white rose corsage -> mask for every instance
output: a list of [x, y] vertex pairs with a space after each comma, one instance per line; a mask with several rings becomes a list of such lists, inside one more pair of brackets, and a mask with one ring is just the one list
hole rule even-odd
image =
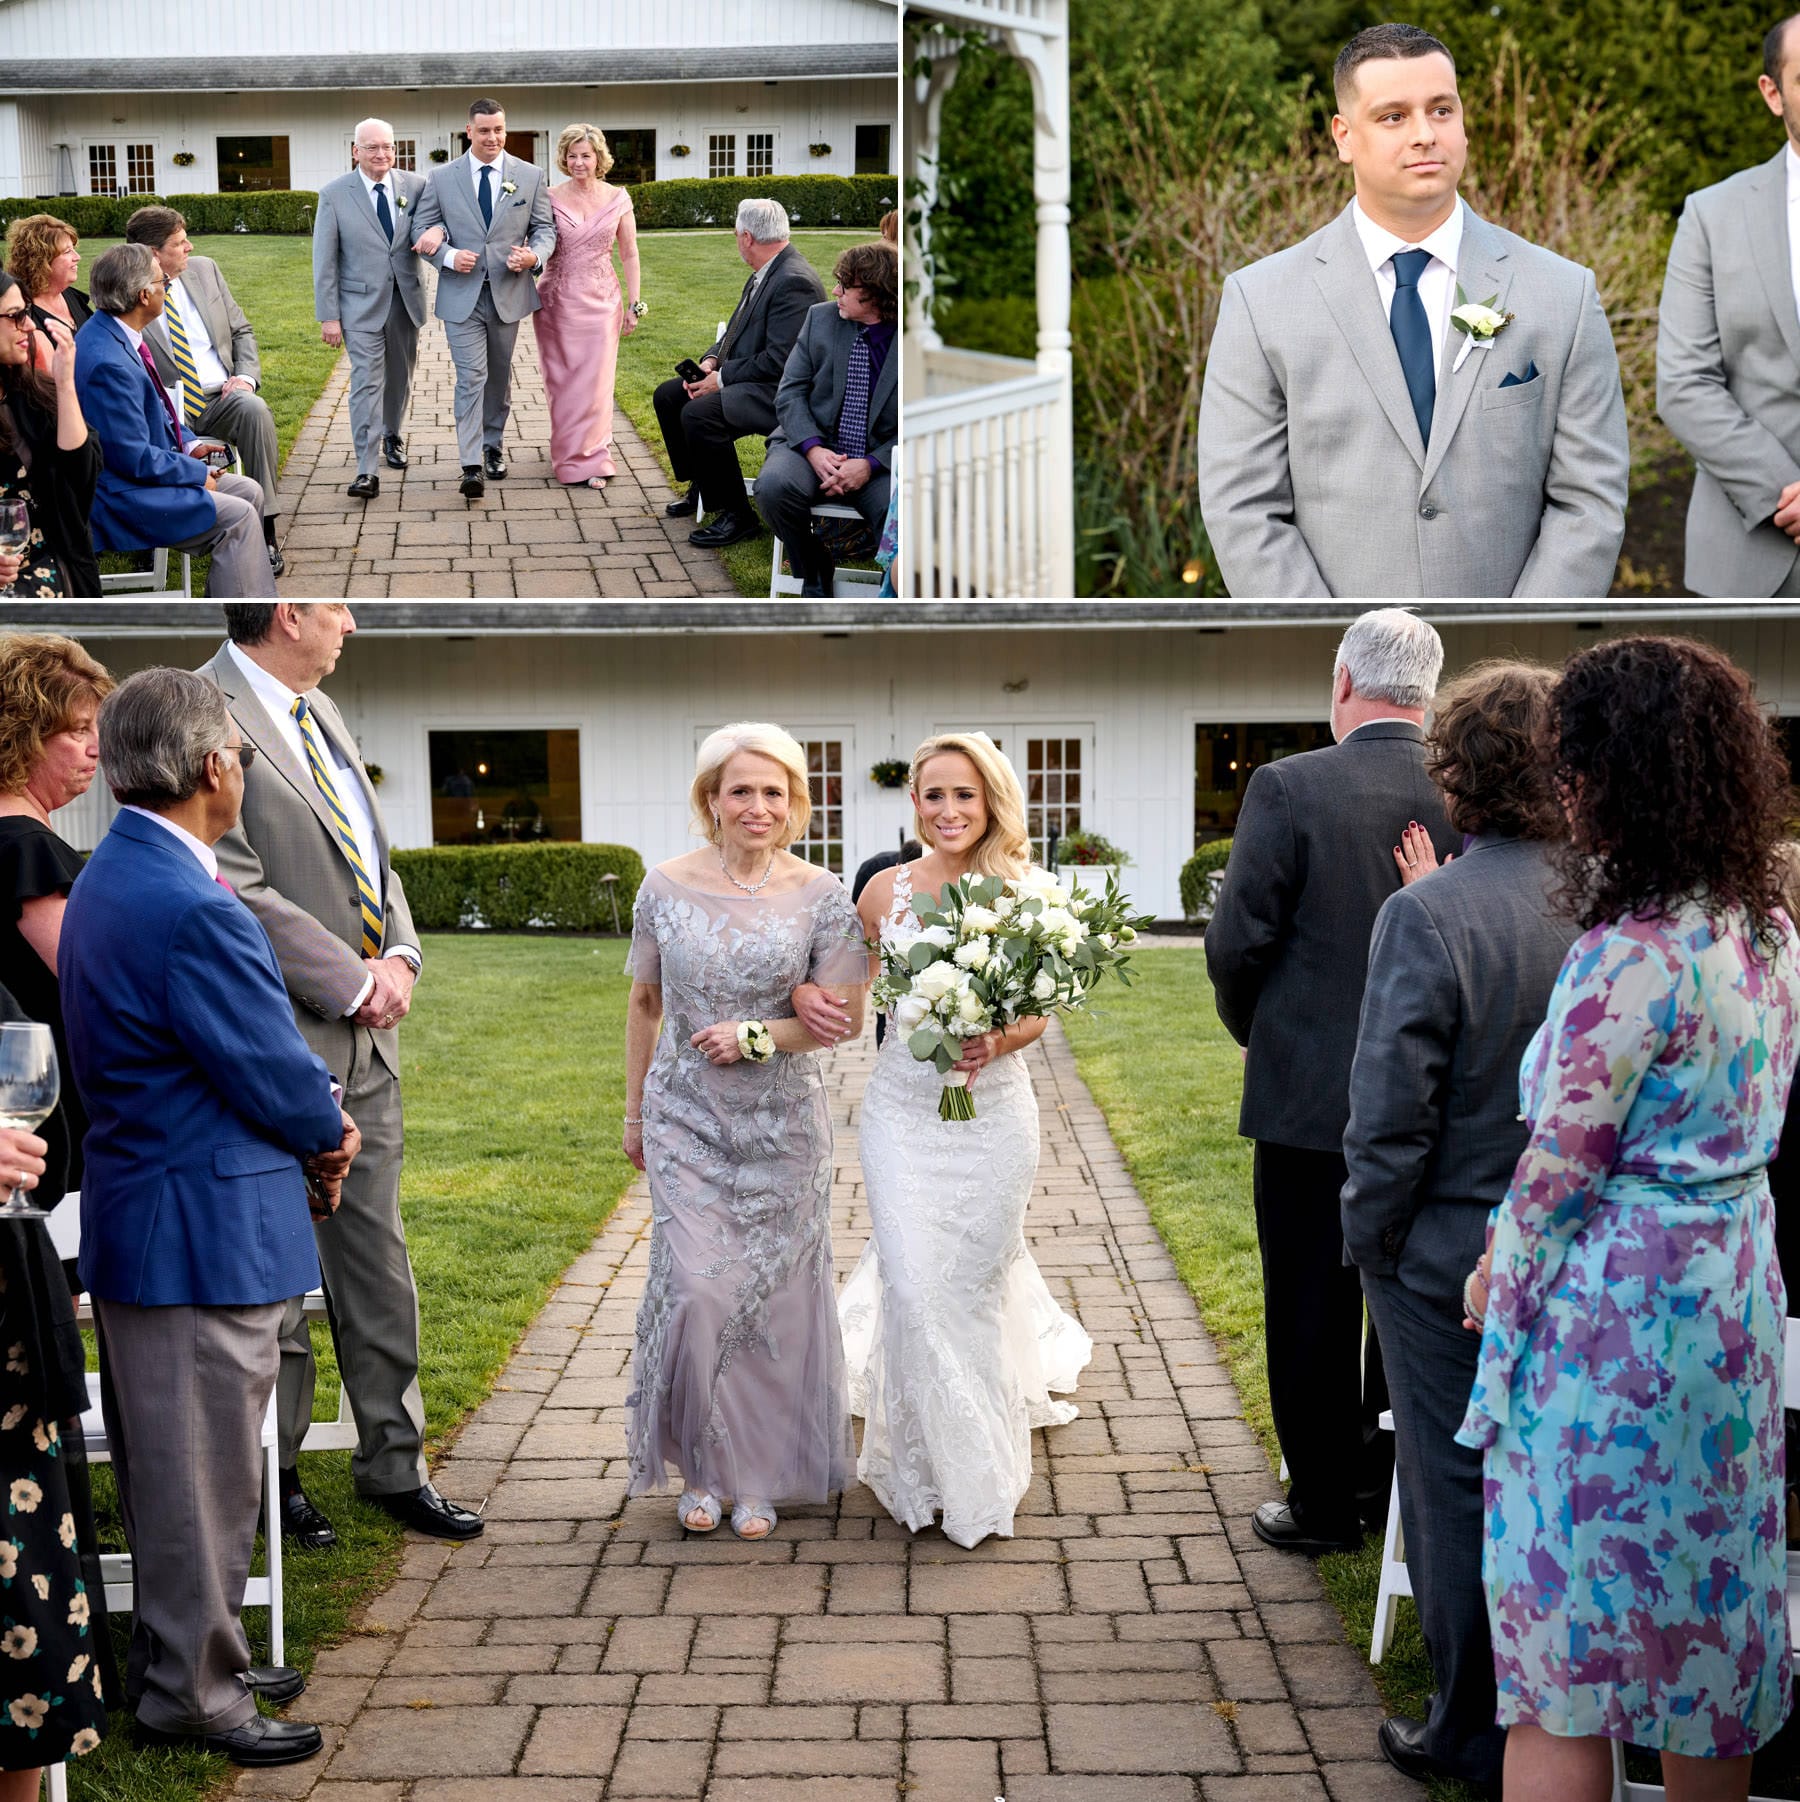
[[761, 1020], [747, 1020], [737, 1023], [736, 1036], [740, 1055], [746, 1061], [759, 1064], [769, 1062], [775, 1054], [774, 1040], [766, 1025]]
[[517, 184], [509, 179], [500, 184], [502, 193], [509, 195], [513, 194], [517, 192]]
[[1498, 334], [1516, 318], [1514, 314], [1497, 310], [1498, 293], [1484, 302], [1470, 302], [1459, 283], [1455, 292], [1456, 305], [1450, 316], [1451, 327], [1464, 335], [1464, 342], [1453, 364], [1452, 374], [1457, 372], [1472, 350], [1488, 348]]
[[402, 212], [407, 210], [409, 202], [404, 196], [396, 195], [396, 202], [397, 209]]

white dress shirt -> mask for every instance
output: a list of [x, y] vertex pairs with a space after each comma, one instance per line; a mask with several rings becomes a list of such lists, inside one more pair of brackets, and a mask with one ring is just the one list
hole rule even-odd
[[1787, 145], [1786, 164], [1788, 241], [1791, 283], [1795, 296], [1797, 309], [1800, 309], [1800, 157], [1791, 141]]
[[[213, 343], [199, 307], [180, 277], [170, 282], [166, 294], [166, 302], [172, 301], [178, 309], [202, 392], [211, 393], [221, 389], [230, 376]], [[169, 329], [165, 316], [165, 332]]]
[[1361, 722], [1344, 735], [1344, 739], [1337, 742], [1344, 742], [1355, 733], [1375, 724], [1402, 723], [1417, 727], [1421, 724], [1418, 721], [1400, 716], [1379, 716]]
[[393, 183], [393, 170], [389, 171], [378, 184], [360, 167], [356, 171], [363, 183], [371, 212], [380, 220], [375, 200], [375, 189], [379, 184], [385, 191], [397, 241], [402, 235], [402, 215], [398, 205], [398, 192]]
[[[493, 169], [490, 179], [490, 203], [496, 215], [502, 202], [502, 183], [505, 179], [504, 170], [507, 155], [503, 152], [489, 165], [485, 165], [471, 153], [469, 159], [471, 188], [478, 213], [481, 182], [481, 172], [484, 167]], [[442, 267], [453, 270], [457, 250], [447, 242], [440, 252], [439, 259]]]
[[217, 880], [219, 873], [217, 859], [213, 848], [170, 819], [137, 805], [125, 803], [120, 810], [153, 821], [185, 846], [200, 864], [210, 879]]
[[1455, 303], [1456, 273], [1464, 222], [1464, 206], [1459, 198], [1449, 218], [1429, 236], [1415, 243], [1404, 240], [1369, 219], [1356, 200], [1352, 203], [1353, 222], [1375, 278], [1384, 313], [1390, 316], [1397, 283], [1392, 258], [1397, 251], [1423, 249], [1432, 256], [1416, 285], [1437, 352], [1433, 365], [1434, 382]]

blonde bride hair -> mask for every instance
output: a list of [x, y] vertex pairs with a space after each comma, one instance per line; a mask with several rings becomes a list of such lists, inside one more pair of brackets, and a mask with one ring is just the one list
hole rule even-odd
[[787, 776], [789, 813], [780, 846], [786, 847], [805, 834], [812, 814], [806, 755], [801, 746], [780, 725], [764, 722], [736, 722], [712, 732], [700, 746], [690, 796], [693, 828], [715, 845], [720, 842], [721, 830], [711, 810], [722, 784], [724, 770], [732, 756], [743, 752], [761, 756], [780, 764]]
[[[987, 828], [971, 854], [970, 867], [975, 874], [1011, 877], [1021, 875], [1030, 863], [1031, 846], [1026, 830], [1024, 798], [1013, 766], [986, 733], [943, 733], [924, 740], [912, 756], [908, 787], [916, 794], [921, 769], [930, 758], [947, 753], [960, 753], [975, 766], [983, 786], [988, 818]], [[915, 828], [921, 843], [928, 845], [932, 842], [915, 804]]]

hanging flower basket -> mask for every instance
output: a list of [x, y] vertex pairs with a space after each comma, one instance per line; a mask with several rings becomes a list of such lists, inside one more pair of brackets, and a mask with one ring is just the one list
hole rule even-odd
[[184, 150], [175, 152], [171, 160], [176, 167], [186, 168], [194, 166], [197, 160], [194, 153]]
[[830, 155], [833, 147], [828, 143], [814, 143], [809, 146], [809, 152], [815, 158], [822, 158]]
[[364, 770], [372, 787], [380, 788], [385, 778], [385, 771], [381, 765], [374, 763], [365, 763]]
[[429, 153], [429, 158], [432, 163], [441, 165], [447, 163], [449, 159], [449, 153], [447, 149], [441, 146], [432, 149]]
[[682, 144], [677, 144], [670, 147], [670, 156], [684, 158], [691, 154], [691, 150], [689, 146]]
[[870, 769], [871, 780], [882, 788], [891, 790], [905, 788], [910, 770], [909, 762], [899, 759], [888, 759], [876, 762]]

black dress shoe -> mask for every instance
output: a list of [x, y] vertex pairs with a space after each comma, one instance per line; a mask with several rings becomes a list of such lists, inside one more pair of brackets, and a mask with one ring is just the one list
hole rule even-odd
[[485, 1524], [480, 1516], [442, 1497], [428, 1482], [417, 1490], [367, 1498], [407, 1527], [431, 1536], [455, 1540], [468, 1540], [483, 1534]]
[[282, 1666], [252, 1666], [242, 1674], [242, 1680], [255, 1696], [274, 1705], [282, 1705], [298, 1697], [306, 1689], [306, 1680], [298, 1669]]
[[267, 546], [268, 554], [272, 575], [277, 578], [281, 577], [285, 572], [285, 559], [277, 544], [271, 542]]
[[690, 543], [701, 548], [720, 549], [759, 536], [762, 529], [755, 517], [735, 512], [729, 512], [722, 515], [711, 524], [692, 531], [688, 535]]
[[1423, 1744], [1427, 1723], [1414, 1717], [1397, 1716], [1383, 1720], [1378, 1729], [1378, 1746], [1388, 1762], [1406, 1776], [1420, 1782], [1451, 1781], [1462, 1783], [1497, 1801], [1502, 1791], [1498, 1773], [1490, 1778], [1475, 1778], [1456, 1770], [1425, 1752]]
[[349, 497], [366, 500], [379, 496], [380, 483], [378, 475], [359, 473], [347, 489]]
[[409, 460], [406, 454], [403, 438], [396, 434], [384, 435], [383, 448], [384, 459], [391, 469], [403, 470], [409, 466]]
[[1270, 1502], [1259, 1505], [1252, 1518], [1253, 1531], [1266, 1543], [1277, 1548], [1313, 1555], [1360, 1549], [1361, 1537], [1318, 1536], [1309, 1532], [1296, 1521], [1290, 1507], [1284, 1502]]
[[223, 1755], [235, 1763], [246, 1766], [271, 1766], [295, 1762], [317, 1755], [323, 1748], [323, 1737], [318, 1726], [272, 1719], [258, 1714], [237, 1728], [217, 1733], [170, 1733], [137, 1723], [136, 1735], [147, 1744], [185, 1746]]
[[698, 508], [698, 492], [696, 484], [685, 494], [668, 503], [665, 508], [665, 513], [670, 517], [685, 517], [694, 515]]
[[460, 491], [467, 498], [481, 498], [485, 492], [485, 486], [481, 465], [463, 465], [461, 469]]
[[505, 479], [508, 473], [507, 466], [499, 449], [491, 447], [484, 450], [484, 466], [487, 479], [497, 481]]
[[281, 1530], [284, 1541], [299, 1551], [317, 1551], [330, 1549], [339, 1542], [330, 1521], [317, 1509], [297, 1483], [291, 1488], [284, 1482], [280, 1499]]

